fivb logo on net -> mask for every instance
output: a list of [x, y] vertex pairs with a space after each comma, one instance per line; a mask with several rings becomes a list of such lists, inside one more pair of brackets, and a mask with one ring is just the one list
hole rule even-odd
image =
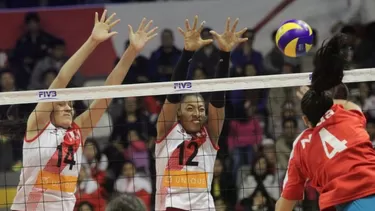
[[52, 90], [45, 90], [41, 91], [38, 91], [38, 99], [41, 100], [56, 99], [57, 99], [57, 92]]
[[191, 91], [192, 89], [192, 82], [175, 82], [174, 85], [174, 90], [177, 91]]

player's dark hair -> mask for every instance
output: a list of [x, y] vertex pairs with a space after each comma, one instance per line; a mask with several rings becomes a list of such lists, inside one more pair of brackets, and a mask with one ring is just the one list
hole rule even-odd
[[117, 195], [110, 200], [106, 207], [106, 211], [145, 211], [147, 210], [146, 207], [142, 201], [137, 197], [133, 195], [129, 194], [119, 194], [121, 195]]
[[204, 100], [203, 96], [199, 93], [189, 93], [187, 94], [183, 94], [181, 97], [181, 102], [184, 102], [186, 98], [190, 96], [194, 96], [200, 98], [204, 101]]
[[301, 107], [303, 114], [307, 117], [311, 124], [315, 127], [322, 117], [333, 105], [333, 98], [324, 92], [342, 83], [342, 80], [344, 75], [343, 71], [347, 66], [346, 58], [350, 47], [347, 35], [343, 34], [337, 34], [326, 43], [323, 43], [322, 47], [317, 52], [315, 56], [315, 67], [312, 76], [310, 89], [303, 97], [301, 103]]

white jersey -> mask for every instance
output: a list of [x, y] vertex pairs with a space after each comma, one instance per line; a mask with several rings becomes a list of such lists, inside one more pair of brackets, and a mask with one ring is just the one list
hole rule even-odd
[[211, 185], [213, 177], [213, 170], [218, 148], [210, 139], [205, 128], [199, 133], [197, 133], [197, 138], [193, 140], [191, 135], [187, 134], [180, 124], [176, 123], [165, 137], [156, 142], [155, 150], [157, 179], [156, 184], [156, 202], [155, 211], [163, 211], [170, 207], [192, 211], [215, 211], [214, 201], [211, 193]]
[[46, 127], [32, 140], [24, 140], [23, 149], [23, 167], [21, 172], [19, 186], [11, 209], [19, 211], [48, 211], [52, 210], [69, 211], [73, 211], [76, 201], [75, 194], [82, 156], [82, 144], [81, 133], [79, 128], [74, 122], [72, 126], [69, 130], [55, 127], [52, 123], [48, 123]]

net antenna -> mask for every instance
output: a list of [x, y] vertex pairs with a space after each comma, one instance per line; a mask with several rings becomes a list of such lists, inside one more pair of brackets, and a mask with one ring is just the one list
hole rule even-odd
[[[294, 74], [283, 74], [262, 76], [237, 77], [218, 79], [211, 79], [188, 81], [181, 81], [125, 85], [105, 86], [74, 88], [57, 89], [51, 90], [36, 90], [28, 91], [6, 92], [0, 93], [0, 105], [7, 105], [31, 103], [84, 100], [90, 100], [109, 97], [114, 98], [135, 97], [144, 96], [159, 95], [188, 93], [205, 92], [226, 91], [252, 89], [262, 89], [288, 87], [293, 87], [306, 85], [310, 85], [311, 73], [296, 73]], [[370, 81], [375, 81], [375, 68], [370, 68], [366, 69], [360, 69], [345, 71], [345, 75], [343, 79], [343, 83], [348, 83]]]

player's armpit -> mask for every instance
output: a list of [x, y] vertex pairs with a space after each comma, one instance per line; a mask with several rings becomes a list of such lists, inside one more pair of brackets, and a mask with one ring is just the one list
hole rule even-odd
[[297, 202], [297, 200], [289, 200], [282, 197], [279, 197], [281, 198], [277, 201], [275, 211], [292, 211], [294, 208]]

